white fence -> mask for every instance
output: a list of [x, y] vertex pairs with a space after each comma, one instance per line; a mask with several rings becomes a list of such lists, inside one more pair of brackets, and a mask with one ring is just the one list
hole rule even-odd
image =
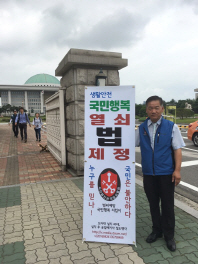
[[54, 157], [61, 163], [63, 171], [64, 170], [66, 169], [66, 160], [65, 139], [65, 118], [64, 103], [65, 93], [64, 89], [60, 89], [59, 91], [50, 97], [46, 100], [46, 112], [47, 134], [47, 142], [48, 148]]

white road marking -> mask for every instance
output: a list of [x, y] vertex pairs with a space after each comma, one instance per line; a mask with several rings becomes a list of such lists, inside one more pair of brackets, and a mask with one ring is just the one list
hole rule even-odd
[[185, 167], [189, 166], [198, 165], [198, 160], [193, 160], [191, 161], [186, 161], [182, 162], [182, 163], [181, 167]]
[[188, 137], [183, 137], [183, 139], [188, 139]]
[[[186, 187], [198, 192], [198, 187], [192, 185], [182, 181], [180, 181], [180, 184]], [[141, 164], [137, 163], [136, 162], [136, 166], [141, 167], [142, 167]], [[198, 165], [198, 161], [196, 161], [197, 163]], [[191, 166], [189, 165], [188, 165], [186, 166]]]
[[[189, 166], [198, 165], [198, 160], [193, 160], [191, 161], [186, 161], [182, 162], [182, 163], [181, 167], [185, 167]], [[141, 167], [142, 167], [141, 164], [137, 163], [136, 162], [136, 166]]]
[[137, 165], [135, 166], [142, 167], [141, 164], [137, 163], [134, 163]]
[[198, 192], [198, 188], [197, 187], [182, 181], [180, 181], [180, 184], [186, 187]]
[[191, 149], [189, 148], [183, 147], [182, 149], [190, 150], [196, 152], [198, 152], [198, 150]]

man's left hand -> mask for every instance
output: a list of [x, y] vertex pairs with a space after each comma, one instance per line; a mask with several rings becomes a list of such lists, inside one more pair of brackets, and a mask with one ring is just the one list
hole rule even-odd
[[180, 183], [181, 177], [181, 175], [179, 171], [174, 171], [172, 175], [172, 182], [176, 181], [175, 182], [175, 186], [176, 186]]
[[28, 125], [31, 127], [31, 124]]

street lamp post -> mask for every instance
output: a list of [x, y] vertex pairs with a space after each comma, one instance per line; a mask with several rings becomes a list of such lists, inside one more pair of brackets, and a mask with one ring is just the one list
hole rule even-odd
[[107, 76], [103, 73], [103, 71], [101, 67], [99, 74], [96, 75], [96, 86], [105, 86], [106, 84], [106, 80]]

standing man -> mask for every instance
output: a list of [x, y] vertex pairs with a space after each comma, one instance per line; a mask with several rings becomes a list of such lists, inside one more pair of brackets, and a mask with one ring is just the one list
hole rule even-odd
[[[147, 237], [146, 242], [150, 243], [154, 242], [163, 235], [167, 245], [167, 248], [171, 251], [176, 251], [176, 246], [174, 238], [175, 221], [174, 206], [174, 189], [179, 183], [181, 179], [180, 171], [182, 159], [182, 153], [181, 148], [185, 146], [183, 139], [177, 125], [170, 121], [163, 118], [162, 114], [164, 110], [162, 98], [155, 96], [150, 96], [146, 102], [146, 112], [148, 116], [148, 119], [140, 125], [138, 130], [136, 130], [136, 146], [140, 145], [142, 161], [142, 166], [144, 189], [149, 202], [152, 221], [152, 233]], [[159, 204], [161, 199], [161, 211]]]
[[15, 120], [15, 126], [17, 123], [18, 122], [20, 130], [21, 138], [22, 141], [24, 137], [23, 135], [23, 131], [24, 131], [25, 139], [25, 144], [27, 141], [27, 123], [28, 121], [30, 128], [31, 126], [31, 125], [27, 114], [25, 113], [24, 112], [24, 108], [22, 107], [20, 107], [19, 111], [20, 111]]
[[11, 115], [10, 123], [8, 124], [12, 123], [12, 127], [14, 134], [14, 135], [17, 139], [18, 135], [18, 124], [15, 124], [15, 120], [17, 116], [17, 112], [15, 109], [12, 116]]

